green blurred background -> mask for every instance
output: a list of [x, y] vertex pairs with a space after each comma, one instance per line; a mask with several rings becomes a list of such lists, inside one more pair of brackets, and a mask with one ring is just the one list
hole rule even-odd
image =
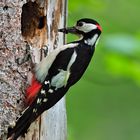
[[[119, 0], [115, 1], [109, 0], [69, 0], [68, 7], [68, 25], [70, 26], [74, 24], [78, 19], [85, 17], [96, 19], [101, 25], [103, 29], [103, 32], [91, 63], [83, 78], [76, 85], [70, 89], [69, 94], [67, 94], [67, 103], [68, 125], [68, 140], [140, 140], [140, 14], [140, 0]], [[68, 36], [68, 42], [76, 38], [72, 36]]]

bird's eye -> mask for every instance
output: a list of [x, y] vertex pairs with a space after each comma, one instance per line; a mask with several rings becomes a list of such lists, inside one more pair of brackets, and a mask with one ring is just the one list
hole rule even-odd
[[82, 24], [84, 23], [80, 22], [76, 25], [79, 26], [80, 26], [80, 27], [84, 25]]

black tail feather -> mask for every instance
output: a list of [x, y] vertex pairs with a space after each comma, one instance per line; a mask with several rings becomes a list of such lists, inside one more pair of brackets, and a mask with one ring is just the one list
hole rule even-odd
[[11, 139], [12, 140], [16, 140], [20, 135], [24, 136], [30, 126], [30, 125], [33, 121], [31, 116], [36, 114], [33, 114], [32, 110], [34, 109], [32, 108], [27, 108], [23, 114], [17, 121], [15, 126], [14, 127], [10, 127], [8, 128], [8, 132], [7, 137]]
[[[9, 128], [8, 131], [8, 136], [7, 134], [8, 140], [16, 140], [20, 135], [24, 136], [25, 132], [26, 134], [29, 127], [30, 127], [31, 123], [35, 121], [37, 117], [41, 114], [46, 110], [47, 110], [53, 106], [55, 104], [63, 97], [66, 92], [67, 92], [68, 88], [61, 88], [54, 93], [56, 94], [49, 94], [46, 96], [45, 94], [41, 94], [39, 93], [35, 100], [33, 102], [23, 113], [21, 117], [17, 120], [16, 124], [13, 128]], [[42, 101], [47, 98], [48, 99], [46, 104], [46, 101], [42, 102], [39, 104], [38, 100], [40, 100], [41, 98]]]

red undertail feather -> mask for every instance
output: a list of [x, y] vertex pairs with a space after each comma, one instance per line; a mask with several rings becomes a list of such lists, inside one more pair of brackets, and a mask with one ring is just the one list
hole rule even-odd
[[41, 88], [42, 87], [41, 83], [36, 80], [35, 76], [33, 76], [31, 85], [29, 87], [28, 86], [26, 90], [27, 104], [29, 104], [30, 105], [35, 98], [37, 94]]

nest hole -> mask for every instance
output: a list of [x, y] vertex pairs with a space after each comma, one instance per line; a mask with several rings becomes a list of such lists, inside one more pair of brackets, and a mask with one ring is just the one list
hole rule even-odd
[[27, 3], [23, 5], [22, 9], [21, 20], [21, 31], [23, 36], [26, 37], [30, 37], [30, 38], [34, 37], [37, 29], [43, 29], [45, 25], [46, 16], [44, 16], [44, 9], [39, 7], [39, 6], [36, 2], [32, 2], [31, 1], [27, 2]]

